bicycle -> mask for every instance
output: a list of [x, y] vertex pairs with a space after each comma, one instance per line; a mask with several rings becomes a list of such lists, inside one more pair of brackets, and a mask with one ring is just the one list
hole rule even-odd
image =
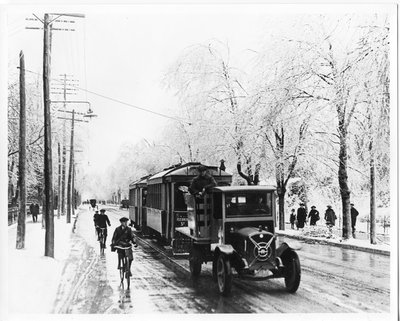
[[124, 278], [126, 279], [127, 285], [127, 289], [128, 291], [130, 287], [129, 262], [128, 258], [126, 254], [126, 250], [130, 250], [132, 247], [132, 245], [127, 246], [129, 247], [124, 247], [116, 245], [115, 249], [123, 250], [123, 256], [121, 256], [118, 252], [119, 260], [119, 264], [118, 264], [120, 271], [120, 276], [121, 282], [120, 284], [123, 289], [124, 287]]
[[104, 255], [105, 243], [105, 235], [104, 230], [105, 232], [106, 228], [99, 228], [99, 237], [98, 235], [100, 246], [100, 254], [103, 255]]

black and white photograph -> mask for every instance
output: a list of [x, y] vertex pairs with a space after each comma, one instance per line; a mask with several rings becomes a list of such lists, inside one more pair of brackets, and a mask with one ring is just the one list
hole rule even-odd
[[222, 318], [272, 318], [276, 320], [397, 320], [399, 314], [398, 191], [398, 3], [311, 4], [291, 3], [195, 2], [146, 2], [118, 3], [0, 4], [1, 208], [9, 217], [1, 222], [0, 307], [2, 320], [37, 320], [138, 317], [205, 318], [217, 313]]

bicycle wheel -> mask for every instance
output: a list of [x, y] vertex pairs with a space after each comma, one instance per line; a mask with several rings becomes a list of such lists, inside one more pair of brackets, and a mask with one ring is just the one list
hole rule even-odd
[[120, 285], [123, 289], [124, 287], [124, 282], [125, 270], [125, 266], [123, 258], [122, 260], [120, 260], [119, 268], [120, 270], [120, 278], [121, 282]]
[[130, 281], [129, 270], [129, 266], [128, 259], [129, 258], [125, 257], [125, 267], [126, 267], [125, 271], [127, 286], [128, 291], [130, 287]]
[[100, 232], [99, 242], [100, 246], [100, 254], [103, 255], [104, 253], [104, 236], [103, 232]]

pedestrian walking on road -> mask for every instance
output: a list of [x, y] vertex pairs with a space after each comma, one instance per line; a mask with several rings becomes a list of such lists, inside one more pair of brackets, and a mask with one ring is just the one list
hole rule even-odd
[[39, 205], [35, 203], [32, 203], [30, 207], [30, 211], [32, 215], [32, 218], [33, 222], [37, 222], [37, 218], [39, 213]]
[[307, 214], [306, 212], [305, 205], [304, 203], [300, 203], [300, 206], [297, 211], [297, 229], [301, 228], [302, 229], [303, 229], [307, 218]]
[[337, 218], [337, 217], [334, 211], [333, 210], [331, 205], [328, 205], [325, 214], [326, 225], [327, 225], [329, 232], [328, 238], [331, 238], [332, 236], [332, 229], [334, 225], [335, 227], [335, 222]]
[[33, 216], [35, 208], [34, 210], [34, 203], [31, 203], [29, 207], [29, 210], [32, 216], [32, 219], [34, 223], [34, 216]]
[[317, 208], [315, 206], [311, 206], [311, 211], [309, 213], [308, 218], [310, 218], [310, 226], [315, 226], [317, 221], [320, 220], [319, 211], [315, 209]]
[[293, 208], [292, 208], [290, 216], [290, 219], [291, 229], [294, 229], [294, 227], [296, 219], [295, 209]]
[[38, 203], [35, 203], [35, 220], [37, 223], [37, 216], [39, 215], [40, 211], [40, 207]]
[[359, 214], [359, 212], [355, 209], [354, 204], [355, 203], [351, 203], [351, 220], [352, 234], [353, 238], [356, 238], [355, 233], [355, 229], [357, 217]]

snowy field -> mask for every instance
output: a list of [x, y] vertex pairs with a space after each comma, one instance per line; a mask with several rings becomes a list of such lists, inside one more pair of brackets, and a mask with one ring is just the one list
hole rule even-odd
[[54, 220], [55, 230], [55, 258], [44, 257], [44, 249], [45, 231], [42, 227], [40, 214], [37, 223], [33, 223], [29, 216], [26, 225], [25, 249], [19, 250], [15, 249], [16, 239], [17, 223], [8, 228], [8, 280], [9, 284], [8, 289], [8, 312], [10, 315], [15, 314], [45, 314], [52, 313], [53, 303], [58, 287], [63, 265], [69, 253], [70, 245], [70, 235], [72, 231], [73, 224], [66, 224], [66, 220], [65, 216]]

